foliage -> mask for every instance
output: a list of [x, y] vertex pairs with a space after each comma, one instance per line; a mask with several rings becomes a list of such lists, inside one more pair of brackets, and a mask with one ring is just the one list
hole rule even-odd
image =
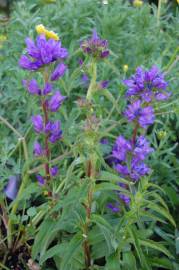
[[[116, 270], [141, 269], [169, 269], [176, 270], [179, 266], [177, 255], [179, 251], [177, 209], [179, 204], [178, 193], [179, 176], [178, 167], [178, 131], [179, 127], [178, 106], [178, 80], [179, 68], [178, 64], [179, 12], [178, 7], [173, 13], [167, 4], [162, 5], [160, 15], [157, 11], [157, 7], [146, 4], [139, 8], [135, 8], [126, 1], [110, 0], [105, 6], [102, 1], [78, 0], [59, 0], [53, 1], [37, 0], [15, 1], [10, 21], [0, 27], [0, 36], [5, 36], [0, 43], [0, 104], [1, 108], [0, 115], [1, 138], [0, 143], [1, 158], [0, 163], [1, 177], [0, 188], [3, 192], [10, 175], [21, 175], [21, 185], [18, 195], [14, 201], [8, 200], [2, 191], [0, 196], [1, 214], [1, 228], [0, 257], [5, 259], [1, 262], [6, 265], [7, 242], [5, 230], [10, 222], [12, 234], [13, 250], [18, 250], [19, 245], [25, 246], [29, 257], [38, 263], [42, 269], [71, 269], [75, 270], [90, 269]], [[52, 183], [53, 198], [49, 198], [45, 187], [39, 187], [34, 174], [41, 170], [44, 161], [33, 157], [33, 144], [35, 137], [31, 122], [31, 113], [38, 113], [39, 107], [36, 97], [28, 95], [21, 83], [24, 78], [32, 79], [33, 75], [19, 68], [18, 61], [25, 48], [24, 39], [28, 36], [35, 38], [35, 26], [42, 23], [49, 29], [58, 33], [63, 45], [69, 49], [68, 72], [55, 84], [67, 98], [56, 117], [62, 122], [63, 138], [53, 149], [51, 165], [58, 165], [60, 169], [59, 175]], [[131, 137], [132, 127], [124, 118], [123, 113], [127, 104], [123, 80], [133, 74], [137, 66], [149, 68], [155, 63], [166, 75], [172, 95], [169, 101], [154, 105], [156, 116], [155, 122], [146, 132], [147, 137], [155, 151], [150, 156], [148, 163], [152, 169], [152, 174], [136, 184], [130, 183], [130, 191], [118, 186], [118, 182], [124, 183], [128, 180], [122, 178], [109, 166], [107, 158], [111, 153], [112, 147], [117, 136]], [[87, 94], [89, 82], [82, 82], [81, 77], [88, 72], [89, 78], [93, 78], [93, 69], [88, 67], [89, 57], [83, 55], [80, 45], [80, 41], [87, 39], [95, 27], [102, 38], [109, 40], [110, 56], [97, 64], [97, 82], [109, 80], [109, 86], [94, 93], [92, 101], [84, 101]], [[112, 200], [116, 200], [117, 196], [114, 190], [120, 191], [130, 197], [131, 201], [129, 208], [122, 204], [120, 213], [115, 214], [105, 206]], [[87, 173], [89, 160], [93, 160], [97, 174], [92, 176]], [[85, 247], [90, 249], [91, 268], [86, 266]], [[91, 216], [87, 217], [87, 207], [89, 203], [89, 191], [92, 191]], [[108, 145], [99, 143], [102, 138], [108, 138]], [[81, 67], [78, 63], [81, 57], [84, 61]], [[89, 123], [93, 127], [88, 131]], [[94, 113], [97, 118], [90, 118]], [[128, 65], [128, 69], [124, 69], [124, 65]]]

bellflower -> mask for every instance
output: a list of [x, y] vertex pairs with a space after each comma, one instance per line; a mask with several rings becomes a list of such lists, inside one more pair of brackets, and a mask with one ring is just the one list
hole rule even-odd
[[38, 82], [34, 78], [30, 80], [23, 80], [23, 84], [29, 93], [36, 96], [39, 100], [40, 107], [42, 114], [41, 116], [40, 114], [32, 116], [32, 121], [35, 132], [41, 136], [41, 141], [44, 142], [44, 146], [36, 140], [34, 144], [33, 154], [37, 157], [41, 156], [45, 157], [46, 161], [44, 165], [45, 175], [43, 176], [39, 174], [36, 177], [40, 185], [44, 185], [45, 184], [49, 185], [49, 181], [52, 177], [56, 176], [58, 172], [58, 167], [50, 167], [51, 155], [51, 147], [49, 143], [54, 143], [62, 138], [61, 122], [57, 120], [56, 121], [52, 121], [50, 112], [56, 112], [60, 107], [66, 97], [62, 96], [59, 90], [52, 94], [53, 90], [52, 82], [57, 80], [64, 75], [67, 68], [63, 61], [68, 55], [67, 49], [62, 47], [58, 36], [55, 32], [47, 30], [43, 25], [38, 25], [36, 28], [38, 35], [35, 42], [29, 38], [26, 39], [26, 54], [21, 56], [19, 63], [20, 67], [27, 70], [32, 71], [36, 71], [40, 72], [43, 79], [43, 87], [39, 87]]
[[18, 175], [13, 175], [9, 177], [8, 182], [4, 190], [4, 192], [7, 198], [8, 198], [12, 200], [14, 200], [16, 197], [19, 189], [20, 183], [20, 176]]
[[53, 81], [57, 80], [64, 75], [67, 68], [67, 67], [64, 63], [60, 63], [60, 65], [59, 63], [53, 72], [51, 76], [51, 81]]
[[104, 58], [108, 57], [109, 53], [108, 46], [108, 42], [107, 40], [103, 40], [98, 37], [96, 30], [93, 30], [93, 32], [92, 37], [87, 40], [81, 42], [81, 47], [84, 53], [92, 56], [96, 58]]
[[158, 67], [154, 66], [149, 70], [145, 70], [141, 67], [136, 68], [136, 73], [126, 80], [124, 80], [124, 84], [128, 87], [126, 94], [127, 97], [135, 97], [140, 98], [145, 101], [150, 103], [153, 99], [158, 101], [167, 99], [171, 95], [167, 92], [167, 88], [168, 84], [165, 80], [164, 76], [158, 68]]
[[49, 140], [51, 143], [55, 143], [57, 141], [62, 138], [62, 133], [60, 120], [59, 122], [58, 120], [56, 121], [55, 122], [51, 124], [50, 133]]
[[61, 95], [60, 91], [56, 91], [55, 93], [51, 98], [48, 103], [48, 108], [51, 112], [55, 112], [59, 109], [63, 102], [66, 97]]
[[33, 151], [34, 155], [38, 157], [38, 156], [42, 156], [44, 154], [44, 150], [43, 150], [41, 145], [37, 140], [34, 144], [34, 150]]
[[39, 174], [37, 175], [36, 176], [36, 177], [40, 186], [41, 184], [42, 186], [45, 184], [45, 180], [44, 177], [43, 177]]
[[130, 178], [130, 179], [134, 181], [139, 181], [140, 177], [150, 173], [150, 169], [146, 166], [144, 162], [143, 162], [145, 159], [153, 150], [149, 145], [148, 141], [146, 140], [144, 136], [139, 136], [136, 141], [134, 146], [131, 141], [126, 140], [121, 136], [120, 135], [117, 139], [115, 144], [113, 148], [112, 154], [115, 159], [114, 166], [117, 171], [124, 177]]
[[58, 168], [59, 167], [55, 166], [51, 168], [50, 171], [51, 176], [55, 177], [58, 173]]
[[57, 60], [62, 60], [68, 56], [68, 53], [66, 49], [61, 46], [61, 42], [57, 40], [51, 39], [46, 39], [45, 35], [41, 35], [37, 36], [36, 43], [32, 40], [29, 38], [26, 39], [26, 46], [27, 55], [22, 55], [19, 61], [19, 64], [21, 68], [26, 69], [31, 71], [35, 71], [39, 69], [45, 65], [55, 62]]
[[43, 125], [43, 119], [41, 115], [35, 115], [37, 116], [32, 116], [32, 121], [34, 128], [34, 129], [36, 133], [40, 133], [43, 132], [43, 128], [44, 130]]
[[136, 120], [134, 121], [138, 121], [139, 125], [143, 128], [147, 128], [150, 125], [154, 123], [155, 116], [154, 113], [153, 107], [149, 106], [145, 107], [142, 107], [142, 102], [139, 100], [137, 100], [133, 102], [133, 103], [129, 105], [124, 114], [129, 121], [130, 122]]

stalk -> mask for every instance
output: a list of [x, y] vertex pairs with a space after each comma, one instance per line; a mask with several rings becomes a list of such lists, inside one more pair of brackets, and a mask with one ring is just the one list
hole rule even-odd
[[[93, 191], [95, 183], [96, 167], [96, 157], [95, 159], [93, 152], [90, 156], [90, 157], [86, 164], [86, 175], [88, 178], [90, 182], [89, 187], [87, 198], [87, 201], [85, 206], [86, 210], [86, 221], [83, 228], [85, 239], [83, 246], [85, 259], [85, 265], [87, 270], [90, 269], [91, 264], [91, 260], [90, 247], [88, 240], [88, 234], [91, 216], [91, 212], [93, 195]], [[97, 66], [95, 60], [91, 63], [92, 72], [92, 76], [91, 80], [87, 93], [86, 99], [89, 101], [91, 101], [94, 91], [95, 93], [96, 86], [97, 70]], [[92, 151], [94, 151], [93, 148]]]
[[[45, 155], [47, 159], [47, 161], [44, 165], [45, 172], [46, 176], [47, 183], [48, 183], [51, 177], [50, 176], [50, 169], [49, 165], [50, 157], [51, 155], [48, 141], [49, 137], [49, 135], [47, 134], [45, 134]], [[42, 109], [44, 116], [44, 123], [46, 127], [47, 124], [49, 119], [48, 115], [48, 111], [47, 104], [45, 100], [43, 100], [42, 103]], [[44, 76], [44, 82], [47, 83], [48, 81], [49, 76], [47, 71], [45, 69]]]
[[157, 26], [161, 25], [160, 24], [161, 8], [162, 4], [162, 0], [159, 0], [158, 3], [157, 17]]

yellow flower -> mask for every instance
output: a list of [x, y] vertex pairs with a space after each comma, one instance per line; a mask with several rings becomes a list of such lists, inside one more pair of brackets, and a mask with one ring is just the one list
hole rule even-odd
[[47, 38], [50, 38], [55, 40], [59, 40], [59, 38], [57, 34], [55, 32], [46, 30], [45, 34]]
[[179, 0], [176, 0], [178, 4], [179, 4]]
[[55, 40], [59, 40], [59, 38], [57, 34], [55, 32], [47, 30], [43, 24], [38, 25], [36, 26], [36, 30], [38, 34], [44, 34], [47, 38], [51, 39], [50, 38]]
[[123, 71], [126, 72], [128, 71], [128, 65], [126, 63], [123, 67]]
[[37, 28], [35, 28], [38, 34], [45, 34], [46, 30], [46, 29], [43, 24], [40, 24], [35, 27]]
[[133, 6], [137, 7], [141, 7], [143, 5], [143, 1], [141, 0], [134, 0], [133, 2]]

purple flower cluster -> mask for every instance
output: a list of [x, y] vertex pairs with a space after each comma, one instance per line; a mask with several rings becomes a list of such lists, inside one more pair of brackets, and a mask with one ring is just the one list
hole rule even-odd
[[59, 120], [51, 120], [52, 113], [57, 112], [62, 104], [66, 97], [61, 94], [60, 90], [53, 91], [53, 87], [52, 83], [60, 78], [66, 73], [67, 67], [62, 61], [69, 55], [67, 49], [62, 47], [60, 41], [52, 39], [48, 39], [43, 35], [37, 36], [36, 43], [28, 37], [26, 40], [26, 55], [22, 55], [19, 61], [20, 68], [26, 69], [30, 71], [37, 71], [41, 72], [44, 78], [44, 86], [41, 88], [38, 83], [34, 78], [30, 80], [23, 80], [23, 84], [29, 93], [33, 95], [38, 97], [40, 101], [41, 108], [43, 115], [39, 114], [32, 116], [32, 121], [35, 133], [40, 137], [35, 141], [34, 146], [33, 152], [36, 157], [40, 157], [44, 156], [47, 160], [47, 163], [45, 165], [45, 177], [39, 174], [36, 176], [39, 184], [44, 185], [49, 178], [57, 176], [58, 171], [58, 167], [50, 167], [50, 160], [51, 154], [50, 145], [55, 143], [62, 138], [61, 124]]
[[[67, 49], [62, 47], [60, 41], [57, 41], [53, 39], [46, 39], [45, 35], [39, 35], [38, 37], [37, 35], [36, 43], [32, 40], [30, 38], [26, 38], [26, 46], [27, 55], [22, 55], [19, 61], [19, 65], [24, 69], [30, 70], [31, 71], [35, 71], [40, 69], [41, 68], [58, 60], [62, 60], [68, 56], [68, 52]], [[62, 71], [61, 72], [63, 72], [64, 66], [60, 64], [57, 69]], [[55, 74], [59, 73], [60, 71], [54, 70]], [[52, 72], [52, 78], [57, 76], [55, 76]]]
[[96, 30], [93, 30], [93, 32], [92, 37], [87, 40], [81, 42], [81, 47], [84, 53], [92, 56], [99, 59], [108, 57], [109, 53], [108, 46], [108, 42], [109, 41], [100, 39], [98, 35], [97, 34]]
[[124, 84], [128, 87], [126, 94], [127, 98], [129, 98], [131, 104], [129, 104], [124, 114], [126, 118], [127, 118], [129, 122], [135, 121], [140, 127], [145, 129], [150, 125], [154, 123], [155, 118], [153, 106], [149, 105], [152, 101], [160, 101], [168, 99], [170, 95], [166, 90], [168, 85], [164, 78], [164, 76], [155, 65], [150, 70], [146, 71], [140, 67], [138, 67], [135, 74], [131, 76], [128, 80], [124, 80]]
[[150, 173], [150, 169], [144, 162], [145, 158], [154, 150], [150, 147], [149, 143], [144, 136], [139, 136], [136, 140], [135, 145], [133, 145], [133, 142], [129, 140], [126, 140], [123, 136], [119, 136], [116, 141], [113, 148], [112, 155], [115, 159], [115, 164], [114, 166], [116, 170], [121, 175], [125, 178], [132, 180], [135, 182], [137, 181], [143, 176]]
[[[131, 140], [126, 140], [123, 136], [119, 136], [116, 141], [113, 147], [112, 154], [113, 165], [116, 171], [124, 178], [130, 181], [138, 182], [143, 176], [148, 175], [151, 171], [149, 167], [145, 164], [145, 160], [147, 157], [153, 150], [144, 136], [137, 136], [138, 127], [145, 129], [150, 125], [154, 124], [155, 117], [154, 110], [151, 104], [153, 100], [154, 101], [162, 101], [168, 99], [170, 95], [167, 91], [168, 83], [165, 81], [164, 76], [156, 66], [154, 66], [148, 71], [140, 67], [138, 67], [135, 74], [133, 75], [129, 79], [124, 81], [124, 84], [128, 87], [126, 95], [130, 103], [124, 113], [129, 122], [133, 122], [134, 126], [133, 135]], [[129, 197], [119, 192], [119, 197], [127, 206], [131, 202]], [[117, 207], [115, 203], [114, 210], [110, 204], [110, 207], [113, 212], [117, 212]], [[124, 188], [128, 188], [127, 185], [120, 183], [118, 184]]]
[[136, 73], [126, 80], [124, 80], [124, 84], [128, 87], [126, 94], [127, 98], [137, 98], [148, 103], [152, 101], [153, 100], [159, 101], [168, 99], [170, 95], [171, 94], [167, 92], [167, 88], [168, 84], [165, 80], [164, 76], [158, 68], [159, 67], [153, 66], [149, 71], [145, 70], [141, 67], [136, 68]]

